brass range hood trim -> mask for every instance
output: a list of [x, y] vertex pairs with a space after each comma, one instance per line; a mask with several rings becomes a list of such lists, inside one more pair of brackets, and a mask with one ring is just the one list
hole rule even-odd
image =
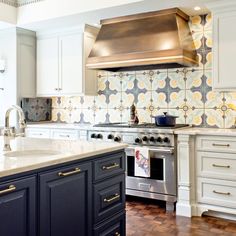
[[184, 65], [187, 60], [189, 62], [184, 66], [188, 66], [191, 64], [192, 66], [196, 66], [196, 61], [185, 56], [179, 55], [181, 56], [174, 56], [146, 59], [137, 59], [120, 61], [106, 62], [101, 62], [92, 64], [87, 64], [87, 65], [90, 69], [94, 69], [113, 68], [127, 67], [131, 66], [152, 65], [156, 65], [166, 63], [164, 64], [175, 63], [183, 65]]
[[150, 65], [164, 65], [168, 68], [169, 65], [186, 66], [198, 66], [198, 58], [196, 50], [195, 50], [191, 32], [188, 25], [189, 16], [177, 8], [171, 9], [120, 17], [101, 21], [102, 25], [94, 46], [87, 60], [86, 66], [90, 69], [102, 69], [111, 70], [123, 68], [140, 67]]

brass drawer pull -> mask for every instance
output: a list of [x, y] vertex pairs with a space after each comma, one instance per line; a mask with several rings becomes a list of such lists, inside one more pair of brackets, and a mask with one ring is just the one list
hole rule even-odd
[[77, 168], [75, 168], [75, 170], [68, 172], [62, 173], [64, 172], [60, 172], [59, 171], [58, 176], [60, 176], [64, 177], [76, 174], [81, 172], [81, 169]]
[[120, 195], [116, 193], [115, 195], [110, 198], [106, 198], [105, 197], [104, 202], [108, 203], [120, 198]]
[[114, 163], [112, 165], [108, 166], [103, 166], [102, 169], [105, 170], [109, 170], [120, 166], [118, 165], [120, 164]]
[[222, 165], [212, 164], [213, 167], [226, 168], [230, 168], [230, 166], [228, 165], [226, 166]]
[[213, 193], [218, 194], [224, 195], [228, 195], [228, 196], [232, 194], [229, 192], [225, 193], [227, 192], [220, 192], [213, 190]]
[[59, 137], [68, 138], [71, 136], [69, 135], [59, 135]]
[[214, 143], [211, 145], [218, 147], [216, 146], [221, 147], [230, 147], [230, 144], [218, 144]]
[[117, 232], [116, 231], [115, 236], [120, 236], [120, 234], [121, 233]]
[[7, 189], [0, 191], [0, 195], [3, 194], [5, 194], [16, 190], [16, 187], [14, 185], [10, 185]]

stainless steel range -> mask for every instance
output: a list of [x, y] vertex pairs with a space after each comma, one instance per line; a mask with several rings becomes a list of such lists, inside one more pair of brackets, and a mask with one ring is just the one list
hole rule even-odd
[[[94, 126], [93, 130], [89, 131], [89, 140], [97, 140], [113, 142], [123, 142], [129, 145], [126, 151], [126, 194], [136, 196], [161, 200], [166, 201], [166, 209], [170, 211], [174, 210], [174, 204], [177, 199], [177, 169], [176, 165], [177, 161], [177, 152], [176, 148], [177, 144], [177, 138], [173, 130], [187, 126], [180, 124], [173, 127], [158, 127], [154, 124], [149, 124], [129, 125], [126, 123], [111, 123], [107, 124], [100, 124]], [[135, 159], [135, 147], [138, 147], [143, 146], [149, 148], [150, 158], [150, 177], [139, 177], [135, 176], [135, 167], [134, 163]]]

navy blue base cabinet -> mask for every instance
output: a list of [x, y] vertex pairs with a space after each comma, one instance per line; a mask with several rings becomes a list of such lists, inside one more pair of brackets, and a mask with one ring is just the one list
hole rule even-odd
[[18, 180], [14, 180], [4, 183], [0, 183], [0, 236], [36, 236], [36, 177], [29, 177], [22, 179]]
[[16, 175], [17, 176], [0, 178], [0, 236], [125, 236], [125, 167], [124, 152], [120, 151], [88, 158], [83, 160], [66, 163]]

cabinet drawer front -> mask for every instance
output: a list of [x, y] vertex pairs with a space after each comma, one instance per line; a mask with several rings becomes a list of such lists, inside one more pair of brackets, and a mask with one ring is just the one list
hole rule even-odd
[[236, 139], [235, 137], [219, 136], [218, 137], [214, 136], [202, 136], [197, 138], [197, 149], [200, 150], [205, 151], [230, 152], [236, 152]]
[[121, 154], [116, 154], [112, 157], [104, 158], [100, 160], [94, 162], [94, 171], [95, 171], [94, 175], [95, 181], [110, 177], [111, 176], [121, 173], [125, 171], [125, 166], [124, 153], [119, 153]]
[[78, 131], [74, 130], [53, 130], [52, 133], [52, 138], [56, 139], [69, 140], [77, 140], [79, 137]]
[[110, 179], [101, 183], [95, 184], [94, 187], [94, 220], [96, 224], [100, 221], [110, 217], [113, 214], [124, 209], [125, 205], [125, 175], [120, 175], [120, 176]]
[[99, 226], [94, 229], [94, 236], [125, 236], [125, 213], [121, 213], [117, 215], [108, 220]]
[[214, 179], [199, 178], [198, 181], [198, 202], [210, 204], [225, 207], [236, 208], [236, 183], [233, 181], [214, 180]]
[[205, 152], [198, 152], [197, 155], [197, 175], [202, 177], [217, 178], [232, 180], [236, 180], [236, 158], [235, 154], [227, 153], [221, 154], [223, 153]]
[[46, 129], [27, 129], [26, 131], [26, 135], [27, 137], [40, 138], [50, 138], [50, 130]]

